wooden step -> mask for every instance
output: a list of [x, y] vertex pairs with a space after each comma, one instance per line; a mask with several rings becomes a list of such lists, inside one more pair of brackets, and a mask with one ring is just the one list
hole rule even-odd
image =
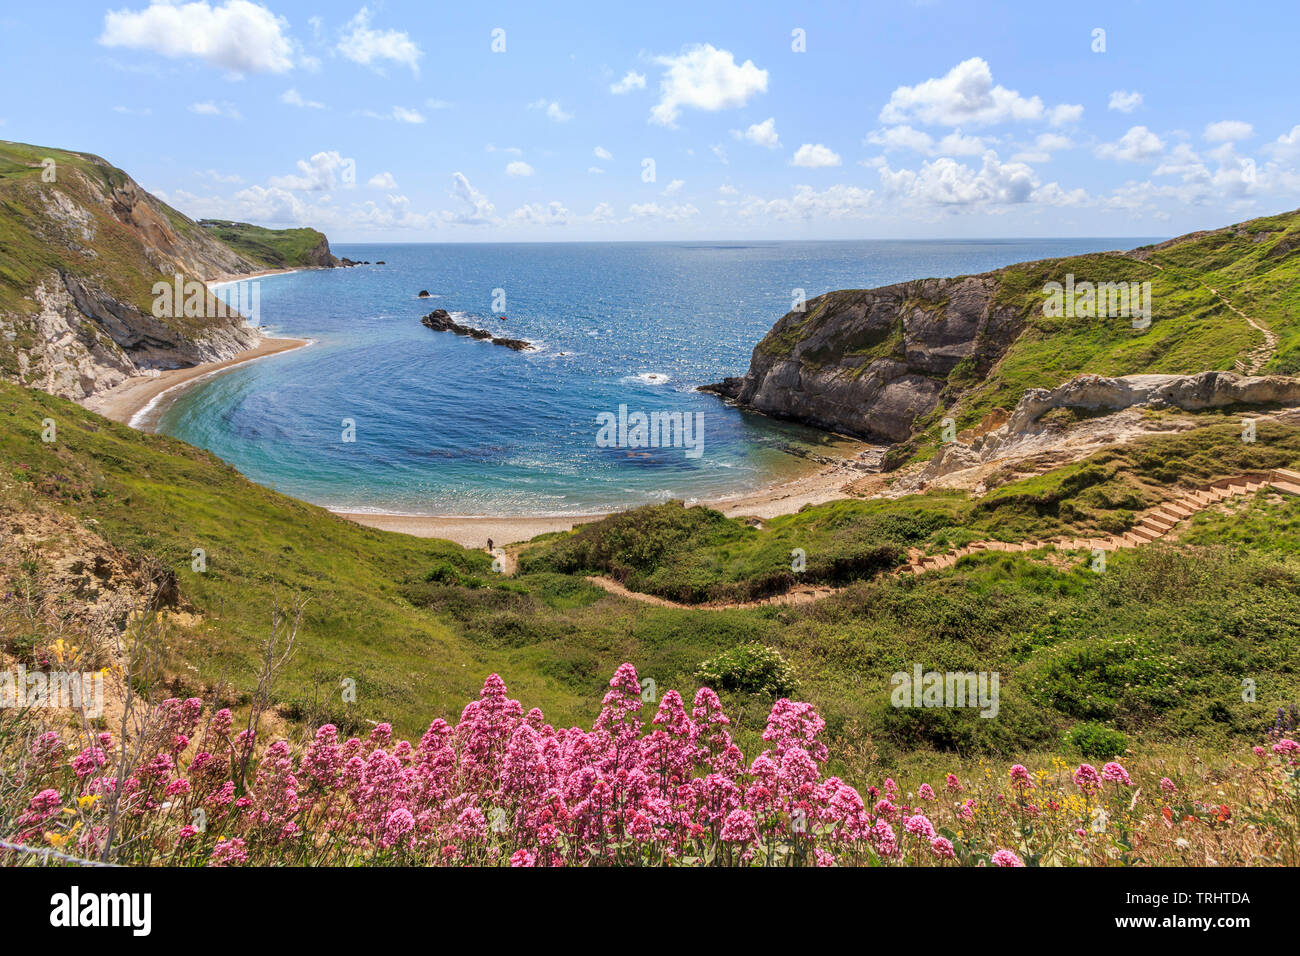
[[1277, 468], [1273, 470], [1273, 476], [1284, 481], [1296, 484], [1300, 484], [1300, 472], [1288, 469]]
[[1140, 525], [1130, 529], [1129, 534], [1133, 535], [1148, 541], [1152, 541], [1159, 537], [1159, 534]]
[[1170, 513], [1174, 515], [1179, 519], [1185, 519], [1194, 514], [1196, 509], [1187, 506], [1177, 501], [1167, 502], [1161, 506], [1162, 510]]
[[1161, 511], [1154, 511], [1146, 514], [1143, 518], [1143, 520], [1167, 530], [1175, 526], [1179, 522], [1177, 517]]
[[1300, 481], [1295, 482], [1275, 479], [1270, 483], [1274, 489], [1289, 494], [1296, 495], [1300, 495]]

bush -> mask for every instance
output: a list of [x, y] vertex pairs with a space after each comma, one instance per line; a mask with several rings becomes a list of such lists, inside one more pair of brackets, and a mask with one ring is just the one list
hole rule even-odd
[[1126, 734], [1098, 723], [1084, 723], [1074, 727], [1065, 735], [1066, 743], [1080, 753], [1083, 757], [1101, 760], [1117, 757], [1124, 753], [1128, 745]]
[[740, 645], [700, 664], [696, 675], [712, 689], [762, 694], [773, 697], [784, 697], [794, 693], [795, 677], [793, 669], [778, 651], [760, 644], [752, 643]]

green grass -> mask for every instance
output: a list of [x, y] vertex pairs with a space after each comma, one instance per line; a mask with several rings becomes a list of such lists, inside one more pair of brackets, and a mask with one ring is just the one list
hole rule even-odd
[[327, 241], [324, 234], [312, 228], [300, 228], [273, 230], [246, 223], [205, 219], [198, 224], [226, 244], [248, 258], [272, 268], [283, 268], [321, 264], [313, 261], [312, 256]]
[[[897, 758], [933, 750], [1011, 753], [1072, 749], [1064, 737], [1077, 723], [1101, 724], [1150, 743], [1197, 740], [1216, 748], [1253, 735], [1270, 721], [1273, 708], [1300, 697], [1300, 565], [1289, 529], [1300, 520], [1297, 503], [1254, 502], [1246, 520], [1214, 515], [1199, 520], [1186, 544], [1114, 554], [1104, 575], [1088, 571], [1086, 556], [988, 554], [967, 558], [948, 571], [898, 579], [851, 566], [873, 547], [939, 547], [969, 537], [1032, 535], [1103, 520], [1111, 500], [1154, 501], [1176, 481], [1188, 482], [1300, 460], [1298, 430], [1264, 422], [1254, 446], [1235, 441], [1233, 424], [1212, 425], [1174, 439], [1156, 439], [998, 490], [979, 503], [952, 493], [829, 504], [771, 521], [760, 531], [703, 510], [664, 506], [534, 543], [515, 579], [493, 575], [486, 555], [452, 545], [360, 528], [324, 511], [252, 484], [211, 455], [171, 439], [133, 432], [56, 398], [4, 384], [0, 386], [0, 500], [7, 523], [51, 507], [74, 517], [128, 555], [155, 555], [179, 576], [181, 598], [204, 619], [172, 635], [173, 693], [206, 693], [220, 679], [247, 690], [275, 602], [308, 596], [299, 652], [286, 673], [279, 693], [285, 715], [315, 714], [353, 729], [386, 718], [404, 735], [419, 734], [434, 716], [455, 717], [489, 672], [502, 673], [513, 695], [558, 725], [590, 724], [616, 664], [629, 660], [660, 689], [694, 690], [700, 666], [756, 644], [775, 650], [791, 665], [796, 696], [814, 702], [834, 737]], [[792, 546], [806, 547], [809, 569], [848, 566], [846, 590], [812, 605], [721, 611], [653, 607], [608, 596], [561, 562], [585, 555], [623, 561], [648, 582], [679, 580], [741, 587], [788, 563]], [[896, 710], [889, 705], [890, 675], [915, 663], [937, 670], [992, 670], [1001, 674], [1001, 712], [994, 721], [966, 711]], [[726, 691], [723, 696], [742, 746], [755, 747], [771, 697], [763, 692]], [[343, 704], [337, 686], [347, 676], [359, 684], [356, 705]], [[58, 443], [42, 444], [38, 434], [46, 416], [58, 422]], [[196, 546], [208, 553], [207, 573], [189, 570]], [[1246, 677], [1256, 682], [1257, 701], [1244, 703], [1239, 687]], [[688, 575], [673, 568], [683, 557], [692, 561]]]

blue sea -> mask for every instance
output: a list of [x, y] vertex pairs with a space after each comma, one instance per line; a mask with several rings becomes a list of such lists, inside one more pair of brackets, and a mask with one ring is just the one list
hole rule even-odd
[[[1062, 240], [455, 244], [343, 244], [332, 251], [372, 265], [262, 277], [260, 281], [260, 322], [270, 334], [313, 339], [312, 346], [241, 366], [184, 390], [159, 416], [157, 430], [211, 450], [253, 480], [314, 503], [341, 510], [443, 515], [582, 514], [677, 498], [691, 501], [743, 494], [805, 472], [811, 455], [834, 454], [839, 446], [821, 432], [739, 411], [694, 388], [746, 371], [752, 349], [803, 288], [808, 298], [834, 289], [865, 288], [916, 278], [977, 273], [1020, 261], [1135, 246], [1133, 238]], [[702, 440], [697, 458], [680, 448], [601, 447], [597, 416], [628, 412], [702, 413]], [[535, 351], [520, 352], [421, 326], [420, 317], [439, 307], [463, 323], [534, 343]]]

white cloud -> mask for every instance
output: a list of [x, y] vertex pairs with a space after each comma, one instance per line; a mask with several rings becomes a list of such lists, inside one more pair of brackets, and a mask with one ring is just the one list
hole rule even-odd
[[929, 153], [933, 146], [933, 139], [930, 135], [907, 124], [903, 124], [873, 131], [867, 138], [868, 143], [884, 147], [886, 151], [893, 150], [909, 150], [920, 153]]
[[1296, 125], [1287, 133], [1279, 135], [1275, 141], [1265, 146], [1265, 151], [1271, 154], [1281, 161], [1300, 160], [1300, 125]]
[[389, 61], [409, 67], [414, 73], [418, 73], [418, 64], [422, 51], [406, 32], [392, 29], [384, 30], [370, 29], [371, 12], [364, 5], [346, 26], [336, 48], [346, 58], [359, 64], [373, 67], [380, 61]]
[[603, 168], [598, 167], [594, 166], [589, 166], [587, 172], [590, 174], [599, 174], [603, 175], [605, 171]]
[[1143, 96], [1140, 92], [1115, 90], [1110, 94], [1107, 109], [1125, 113], [1130, 113], [1143, 104]]
[[529, 110], [542, 110], [549, 119], [556, 122], [567, 122], [573, 118], [573, 114], [565, 112], [557, 101], [548, 101], [543, 97], [527, 105]]
[[320, 151], [309, 159], [297, 161], [298, 174], [272, 178], [268, 181], [274, 189], [323, 192], [331, 190], [340, 185], [347, 189], [355, 184], [355, 164], [351, 159], [346, 159], [337, 151]]
[[515, 147], [498, 147], [492, 144], [488, 144], [486, 147], [486, 151], [490, 153], [499, 151], [514, 155], [521, 156], [523, 152], [521, 148]]
[[1040, 163], [1050, 161], [1052, 153], [1072, 148], [1073, 144], [1068, 137], [1054, 133], [1043, 133], [1038, 135], [1033, 145], [1012, 156], [1013, 162]]
[[1250, 138], [1254, 132], [1252, 125], [1244, 121], [1226, 120], [1208, 124], [1205, 128], [1204, 133], [1205, 139], [1210, 142], [1234, 142]]
[[613, 156], [608, 150], [600, 146], [596, 146], [593, 151], [594, 155], [599, 159], [607, 161], [612, 160]]
[[612, 206], [604, 201], [596, 205], [588, 218], [591, 223], [600, 224], [612, 223], [616, 221], [616, 215]]
[[390, 172], [385, 171], [372, 177], [368, 182], [369, 186], [382, 189], [391, 190], [396, 190], [398, 186], [394, 178]]
[[915, 121], [935, 125], [958, 126], [964, 124], [982, 125], [1040, 119], [1044, 113], [1043, 103], [1038, 96], [1026, 98], [1016, 92], [994, 84], [989, 66], [983, 58], [973, 57], [958, 64], [943, 77], [929, 79], [915, 86], [899, 86], [891, 95], [890, 100], [880, 113], [880, 120], [891, 125]]
[[1078, 104], [1062, 104], [1051, 108], [1048, 112], [1048, 123], [1055, 128], [1076, 123], [1082, 118], [1084, 107]]
[[449, 109], [453, 105], [448, 101], [436, 98], [430, 98], [425, 100], [425, 105], [428, 109], [435, 110]]
[[457, 225], [484, 225], [496, 222], [495, 207], [485, 196], [473, 187], [463, 173], [458, 171], [453, 174], [452, 196], [461, 200], [465, 207], [461, 212], [443, 211], [442, 216], [445, 222]]
[[722, 184], [718, 190], [721, 195], [736, 195], [740, 192], [734, 185], [728, 184]]
[[795, 152], [791, 165], [802, 167], [811, 168], [833, 167], [842, 165], [841, 157], [829, 148], [821, 144], [804, 144]]
[[399, 106], [394, 106], [392, 112], [393, 119], [402, 122], [413, 124], [421, 124], [425, 122], [424, 116], [417, 111]]
[[233, 104], [223, 101], [219, 103], [212, 101], [204, 101], [191, 104], [188, 108], [191, 112], [201, 115], [218, 116], [233, 119], [240, 119], [241, 115]]
[[680, 222], [699, 215], [699, 210], [692, 204], [677, 204], [662, 206], [655, 202], [640, 204], [633, 204], [628, 208], [632, 218], [643, 219], [655, 219], [670, 222]]
[[682, 190], [685, 184], [685, 181], [681, 179], [673, 179], [663, 191], [664, 195], [669, 196], [674, 195]]
[[643, 89], [646, 87], [646, 76], [633, 70], [629, 70], [622, 79], [610, 86], [610, 92], [617, 95], [625, 94], [634, 90]]
[[744, 106], [752, 96], [767, 90], [768, 72], [758, 68], [750, 59], [737, 66], [732, 52], [717, 49], [710, 44], [691, 46], [678, 56], [659, 56], [654, 62], [667, 68], [660, 82], [660, 101], [651, 109], [651, 120], [660, 125], [675, 127], [682, 108], [716, 111]]
[[981, 168], [977, 170], [946, 157], [923, 163], [919, 170], [901, 169], [895, 171], [882, 161], [876, 164], [883, 184], [888, 192], [905, 200], [930, 205], [957, 207], [1016, 204], [1034, 201], [1058, 204], [1075, 204], [1083, 199], [1081, 191], [1066, 193], [1053, 183], [1041, 188], [1032, 168], [1020, 162], [1001, 163], [995, 152], [989, 151], [984, 155]]
[[424, 116], [416, 110], [400, 106], [394, 106], [389, 113], [381, 113], [369, 110], [362, 111], [361, 115], [372, 119], [391, 120], [411, 124], [422, 124], [426, 121]]
[[292, 106], [304, 108], [323, 109], [325, 104], [316, 101], [306, 100], [300, 95], [296, 89], [290, 88], [283, 93], [279, 98], [281, 102]]
[[538, 203], [528, 204], [520, 207], [513, 212], [510, 218], [512, 222], [525, 225], [563, 226], [568, 224], [570, 213], [559, 201], [553, 201], [544, 206]]
[[777, 149], [781, 146], [775, 126], [775, 119], [771, 117], [762, 122], [750, 125], [746, 130], [732, 130], [732, 135], [737, 138], [768, 149]]
[[818, 191], [808, 185], [797, 185], [791, 198], [765, 199], [755, 196], [747, 196], [737, 207], [737, 214], [747, 219], [809, 220], [819, 218], [839, 220], [863, 218], [869, 215], [873, 208], [874, 190], [840, 184]]
[[532, 166], [525, 162], [521, 161], [512, 161], [504, 168], [507, 175], [514, 177], [527, 177], [532, 176], [534, 171]]
[[1163, 152], [1165, 143], [1144, 125], [1131, 127], [1116, 143], [1101, 144], [1096, 151], [1101, 158], [1138, 162], [1153, 159]]
[[97, 42], [105, 46], [152, 51], [170, 58], [193, 58], [235, 73], [286, 72], [292, 68], [293, 45], [287, 35], [288, 23], [263, 6], [244, 0], [229, 0], [215, 8], [204, 1], [180, 4], [154, 3], [140, 11], [119, 10], [106, 12], [103, 31]]

